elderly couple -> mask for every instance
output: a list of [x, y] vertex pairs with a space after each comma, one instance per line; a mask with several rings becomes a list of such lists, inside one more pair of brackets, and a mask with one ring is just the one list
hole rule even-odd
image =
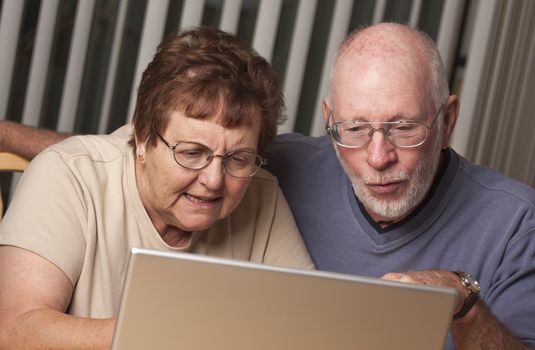
[[[486, 168], [471, 164], [448, 147], [459, 111], [459, 98], [449, 94], [447, 80], [436, 45], [422, 33], [401, 24], [382, 23], [352, 33], [340, 47], [334, 63], [330, 96], [322, 102], [327, 136], [315, 138], [294, 134], [276, 136], [276, 127], [285, 106], [279, 82], [271, 66], [242, 40], [215, 29], [201, 28], [184, 31], [164, 41], [142, 76], [132, 125], [124, 126], [110, 135], [74, 136], [41, 152], [28, 167], [0, 227], [0, 349], [97, 349], [110, 347], [129, 248], [133, 246], [198, 253], [305, 269], [314, 268], [452, 288], [459, 294], [446, 349], [526, 349], [535, 344], [535, 191]], [[3, 148], [9, 150], [8, 138], [41, 140], [34, 153], [66, 136], [5, 122]]]

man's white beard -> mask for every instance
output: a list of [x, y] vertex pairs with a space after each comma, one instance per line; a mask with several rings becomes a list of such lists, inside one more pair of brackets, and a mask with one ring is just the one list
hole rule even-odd
[[[438, 167], [441, 154], [442, 137], [438, 136], [431, 152], [425, 155], [421, 163], [412, 173], [391, 171], [379, 172], [374, 176], [362, 177], [354, 173], [350, 167], [339, 153], [338, 148], [335, 146], [337, 156], [342, 166], [352, 183], [355, 194], [367, 210], [387, 220], [397, 221], [404, 218], [422, 202], [431, 186], [435, 177], [436, 171]], [[388, 182], [388, 179], [397, 180], [409, 180], [409, 186], [399, 199], [385, 200], [376, 199], [366, 186], [367, 183], [384, 182]]]

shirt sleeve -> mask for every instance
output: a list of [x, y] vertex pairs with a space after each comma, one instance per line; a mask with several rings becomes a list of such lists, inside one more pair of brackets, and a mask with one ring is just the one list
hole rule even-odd
[[47, 259], [59, 267], [67, 276], [73, 285], [75, 285], [83, 265], [85, 242], [83, 232], [87, 216], [82, 187], [76, 177], [69, 168], [57, 151], [45, 151], [35, 158], [23, 174], [17, 186], [15, 193], [4, 218], [0, 225], [0, 244], [16, 246], [33, 252]]
[[520, 236], [515, 240], [511, 242], [505, 254], [500, 261], [500, 265], [496, 271], [492, 285], [484, 297], [492, 311], [518, 338], [534, 347], [535, 345], [535, 294], [535, 229]]

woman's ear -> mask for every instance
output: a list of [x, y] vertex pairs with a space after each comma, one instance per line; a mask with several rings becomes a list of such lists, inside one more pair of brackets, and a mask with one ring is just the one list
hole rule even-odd
[[146, 143], [144, 142], [140, 142], [138, 138], [137, 137], [135, 141], [136, 145], [136, 156], [139, 161], [143, 163], [145, 160], [146, 147]]

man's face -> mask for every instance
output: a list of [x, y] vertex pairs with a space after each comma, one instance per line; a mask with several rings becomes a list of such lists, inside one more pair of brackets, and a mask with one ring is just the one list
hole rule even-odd
[[428, 132], [425, 144], [412, 148], [400, 148], [393, 145], [384, 135], [381, 130], [374, 132], [369, 143], [361, 148], [353, 149], [336, 146], [336, 151], [341, 163], [352, 182], [356, 195], [376, 222], [387, 225], [401, 220], [411, 213], [424, 198], [432, 183], [439, 163], [442, 143], [438, 125], [441, 119], [432, 124], [436, 110], [421, 76], [407, 70], [403, 64], [378, 59], [360, 64], [347, 64], [349, 60], [339, 62], [338, 69], [333, 80], [332, 105], [325, 107], [332, 109], [332, 122], [351, 120], [372, 122], [375, 129], [383, 127], [382, 123], [402, 120], [418, 122], [434, 127]]

